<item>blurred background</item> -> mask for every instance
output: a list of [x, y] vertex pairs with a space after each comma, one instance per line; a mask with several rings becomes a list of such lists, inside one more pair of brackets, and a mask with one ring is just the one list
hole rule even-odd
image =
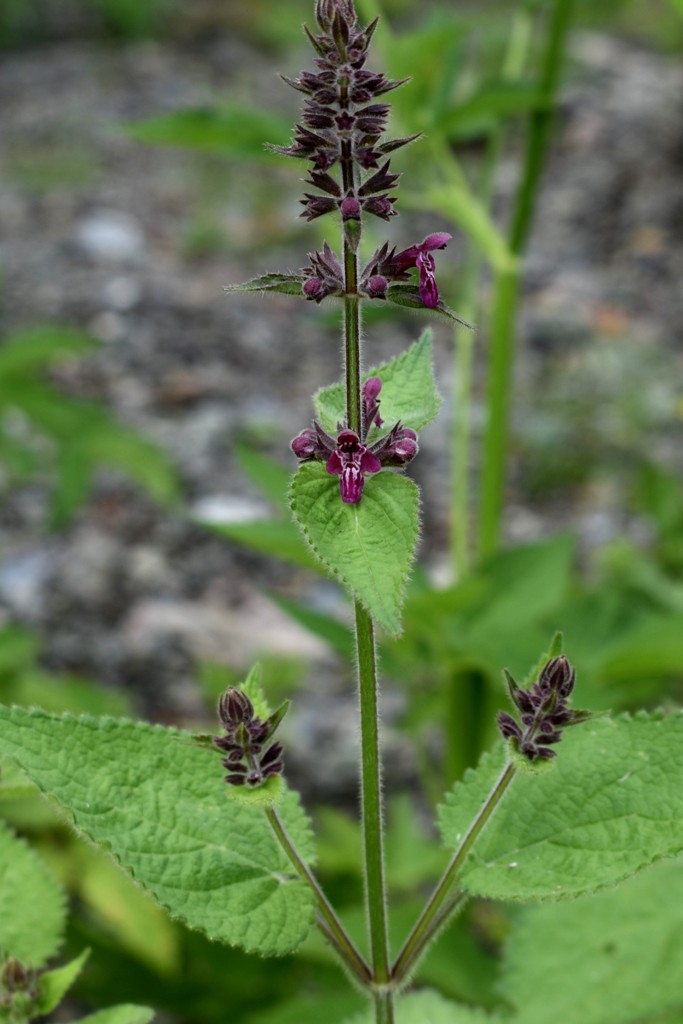
[[[357, 901], [356, 835], [344, 811], [356, 802], [356, 724], [343, 595], [313, 569], [282, 507], [286, 474], [295, 468], [288, 441], [311, 420], [313, 391], [340, 375], [335, 311], [284, 296], [225, 296], [222, 287], [271, 270], [296, 272], [334, 227], [297, 219], [304, 167], [266, 152], [264, 141], [286, 145], [301, 99], [278, 78], [312, 64], [301, 30], [312, 4], [287, 0], [1, 0], [0, 25], [0, 699], [64, 710], [126, 714], [205, 730], [218, 692], [260, 659], [271, 698], [296, 694], [288, 735], [288, 773], [311, 805], [324, 799], [322, 863], [339, 900]], [[453, 395], [459, 384], [450, 325], [434, 322], [435, 357], [445, 408], [424, 434], [413, 474], [422, 485], [425, 527], [402, 641], [384, 646], [387, 773], [394, 791], [414, 792], [420, 780], [435, 799], [492, 740], [491, 713], [501, 703], [500, 668], [526, 673], [556, 629], [563, 629], [585, 688], [578, 702], [602, 708], [679, 702], [683, 689], [683, 289], [683, 8], [679, 0], [579, 0], [575, 12], [560, 86], [556, 123], [523, 264], [503, 555], [478, 571], [483, 591], [454, 581], [449, 553]], [[527, 76], [502, 89], [499, 72], [519, 10], [535, 18], [542, 4], [384, 0], [392, 37], [379, 33], [374, 66], [414, 79], [397, 97], [396, 128], [427, 125], [426, 140], [398, 152], [392, 164], [405, 175], [401, 218], [368, 227], [367, 251], [387, 238], [402, 249], [433, 231], [451, 230], [455, 240], [437, 259], [441, 294], [456, 308], [471, 246], [481, 251], [471, 398], [473, 496], [478, 478], [491, 295], [504, 260], [504, 234], [518, 180], [538, 46], [531, 33]], [[172, 926], [106, 863], [68, 837], [43, 806], [6, 800], [0, 809], [14, 827], [31, 836], [76, 898], [69, 943], [96, 951], [77, 993], [85, 1007], [122, 999], [155, 1004], [169, 1021], [217, 1022], [230, 999], [236, 1021], [276, 1024], [309, 1019], [297, 999], [341, 982], [319, 948], [301, 965], [261, 965]], [[496, 1005], [489, 969], [504, 922], [488, 907], [472, 935], [469, 981], [436, 960], [431, 981], [456, 996]], [[475, 193], [493, 131], [500, 143], [485, 219], [475, 218], [462, 180], [441, 208], [425, 163], [439, 138]], [[378, 364], [418, 338], [424, 319], [382, 309], [368, 313], [367, 362]], [[421, 808], [397, 803], [394, 883], [410, 894], [425, 881], [399, 837]], [[446, 685], [456, 693], [445, 713], [474, 727], [456, 750], [432, 725]], [[339, 997], [332, 1024], [358, 1005], [356, 996]]]

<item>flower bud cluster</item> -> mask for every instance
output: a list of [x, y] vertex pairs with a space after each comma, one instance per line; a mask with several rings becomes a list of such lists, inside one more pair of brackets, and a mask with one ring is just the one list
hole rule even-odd
[[384, 466], [403, 467], [416, 456], [419, 450], [417, 433], [397, 422], [388, 433], [369, 446], [366, 442], [372, 427], [380, 428], [384, 423], [379, 414], [380, 407], [379, 396], [383, 381], [378, 377], [370, 377], [364, 383], [362, 395], [362, 432], [360, 437], [356, 432], [338, 425], [338, 434], [336, 439], [324, 431], [320, 424], [314, 421], [313, 426], [302, 431], [291, 442], [292, 451], [302, 461], [325, 461], [327, 473], [340, 476], [340, 490], [342, 501], [348, 504], [358, 504], [362, 498], [366, 473], [376, 473]]
[[498, 715], [498, 727], [503, 737], [512, 741], [518, 751], [530, 761], [550, 760], [556, 756], [556, 751], [551, 748], [561, 740], [563, 729], [567, 726], [585, 720], [587, 712], [570, 710], [569, 700], [575, 684], [575, 671], [566, 657], [560, 656], [547, 661], [537, 680], [528, 691], [520, 687], [510, 674], [506, 675], [511, 700], [520, 714], [519, 722], [512, 715], [502, 711]]
[[284, 766], [282, 745], [278, 742], [268, 744], [283, 715], [282, 708], [264, 721], [255, 716], [253, 704], [243, 691], [231, 687], [221, 696], [218, 707], [219, 718], [226, 735], [213, 738], [214, 744], [227, 755], [221, 762], [229, 773], [224, 780], [233, 785], [259, 786], [271, 776], [282, 773]]
[[[305, 183], [316, 191], [306, 191], [301, 200], [304, 209], [301, 215], [310, 221], [330, 213], [338, 213], [345, 228], [345, 238], [354, 251], [358, 249], [362, 217], [366, 213], [387, 221], [396, 214], [396, 196], [391, 194], [401, 175], [392, 172], [388, 155], [419, 136], [382, 141], [391, 107], [378, 99], [408, 80], [395, 81], [366, 68], [367, 53], [378, 19], [363, 29], [359, 24], [353, 0], [316, 0], [315, 12], [318, 34], [305, 30], [315, 53], [315, 71], [303, 71], [295, 80], [282, 76], [287, 83], [306, 97], [300, 121], [295, 127], [291, 145], [269, 147], [284, 156], [308, 160], [311, 166]], [[387, 299], [389, 285], [409, 280], [408, 269], [419, 269], [419, 299], [430, 309], [439, 305], [432, 250], [444, 247], [450, 235], [430, 235], [424, 242], [397, 254], [386, 245], [377, 251], [360, 275], [359, 292], [369, 299]], [[309, 254], [310, 265], [301, 272], [303, 297], [318, 302], [330, 295], [344, 295], [344, 282], [340, 262], [326, 243], [322, 251]]]

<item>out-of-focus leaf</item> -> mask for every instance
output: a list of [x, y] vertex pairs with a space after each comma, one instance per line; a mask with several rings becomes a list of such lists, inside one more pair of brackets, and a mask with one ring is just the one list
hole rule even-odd
[[482, 86], [473, 94], [463, 101], [442, 112], [440, 120], [440, 128], [448, 136], [452, 138], [464, 133], [468, 134], [472, 127], [487, 123], [491, 125], [501, 118], [526, 114], [538, 110], [547, 109], [547, 102], [534, 85], [517, 82], [492, 82]]
[[516, 268], [516, 259], [510, 251], [505, 238], [496, 226], [486, 208], [464, 181], [449, 180], [446, 185], [428, 187], [412, 196], [410, 205], [431, 210], [442, 218], [446, 216], [457, 226], [473, 239], [498, 271], [511, 272]]
[[145, 1007], [128, 1004], [123, 1004], [99, 1011], [80, 1020], [77, 1024], [148, 1024], [154, 1019], [154, 1010]]
[[156, 144], [215, 150], [232, 157], [252, 161], [256, 158], [272, 158], [265, 147], [266, 142], [279, 143], [287, 139], [291, 132], [291, 125], [288, 120], [266, 112], [259, 108], [242, 106], [238, 104], [224, 104], [216, 108], [198, 108], [172, 113], [147, 120], [128, 124], [125, 129], [127, 134], [138, 141]]
[[55, 326], [38, 326], [15, 333], [5, 342], [0, 344], [0, 379], [15, 379], [19, 377], [32, 376], [38, 371], [42, 371], [62, 359], [87, 354], [93, 351], [95, 345], [92, 339], [83, 333], [72, 329]]
[[50, 1013], [59, 1005], [69, 989], [77, 978], [90, 954], [90, 950], [86, 949], [77, 958], [66, 964], [41, 975], [38, 983], [39, 993], [35, 1008], [41, 1016]]
[[329, 615], [287, 598], [279, 596], [272, 596], [273, 600], [288, 614], [312, 633], [322, 639], [334, 650], [349, 662], [352, 658], [354, 645], [350, 626]]
[[291, 471], [274, 459], [270, 458], [244, 442], [238, 442], [235, 447], [236, 453], [241, 467], [247, 475], [262, 491], [266, 497], [284, 513], [288, 511], [287, 493], [291, 476]]
[[202, 524], [213, 533], [262, 554], [273, 556], [297, 566], [323, 573], [320, 564], [309, 551], [298, 528], [292, 521], [284, 520], [259, 520], [248, 523], [224, 523], [206, 522]]

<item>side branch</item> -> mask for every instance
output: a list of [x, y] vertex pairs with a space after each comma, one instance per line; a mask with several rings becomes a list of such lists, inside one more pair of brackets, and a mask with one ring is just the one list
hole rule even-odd
[[272, 807], [265, 807], [265, 814], [279, 843], [299, 876], [309, 887], [314, 895], [318, 912], [318, 924], [344, 962], [362, 985], [367, 988], [371, 985], [372, 975], [369, 966], [349, 936], [310, 868], [304, 863], [286, 830], [276, 810]]

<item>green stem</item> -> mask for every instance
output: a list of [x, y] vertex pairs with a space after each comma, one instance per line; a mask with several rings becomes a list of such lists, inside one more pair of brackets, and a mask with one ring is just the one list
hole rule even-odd
[[[381, 765], [379, 749], [379, 715], [375, 641], [372, 618], [356, 600], [355, 605], [355, 623], [361, 728], [361, 756], [360, 761], [366, 907], [371, 949], [372, 977], [371, 985], [376, 1024], [394, 1024], [394, 1004], [390, 976], [385, 880], [384, 876]], [[343, 321], [347, 426], [363, 437], [361, 389], [362, 349], [357, 247], [360, 231], [356, 233], [354, 246], [347, 231], [343, 229], [344, 301], [344, 317]], [[353, 186], [355, 169], [348, 153], [342, 151], [342, 173], [346, 188]]]
[[[516, 317], [520, 294], [518, 265], [512, 269], [500, 271], [496, 280], [491, 321], [490, 360], [486, 401], [488, 416], [483, 448], [483, 467], [480, 518], [480, 554], [485, 557], [491, 555], [500, 546], [507, 460], [511, 378], [514, 355]], [[573, 0], [554, 0], [539, 78], [539, 107], [531, 114], [523, 169], [508, 236], [508, 245], [513, 256], [520, 257], [530, 232], [539, 183], [549, 144], [562, 62], [572, 15]]]
[[392, 968], [392, 978], [398, 985], [406, 978], [440, 927], [445, 924], [450, 912], [459, 904], [460, 900], [452, 897], [450, 911], [446, 907], [455, 881], [461, 868], [478, 837], [488, 822], [514, 777], [516, 769], [512, 763], [508, 762], [476, 817], [454, 853], [442, 877], [401, 950]]
[[[366, 898], [374, 981], [380, 986], [386, 985], [390, 977], [384, 871], [381, 778], [381, 766], [379, 750], [378, 707], [378, 692], [376, 672], [376, 655], [372, 619], [357, 601], [355, 609], [361, 726], [361, 786]], [[383, 1002], [391, 1001], [391, 993], [385, 994]], [[385, 1019], [393, 1020], [393, 1016]]]
[[276, 810], [272, 807], [265, 807], [265, 813], [276, 837], [300, 878], [308, 885], [313, 894], [318, 909], [318, 924], [346, 965], [360, 982], [367, 987], [371, 981], [371, 973], [369, 967], [347, 933], [312, 872], [302, 859], [287, 832]]

